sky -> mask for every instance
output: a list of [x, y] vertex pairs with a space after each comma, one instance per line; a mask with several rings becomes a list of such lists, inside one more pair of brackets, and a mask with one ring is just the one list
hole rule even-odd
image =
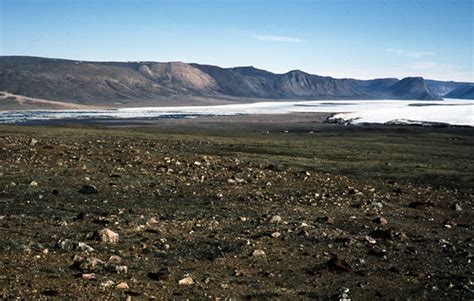
[[285, 1], [275, 0], [154, 0], [0, 0], [0, 55], [24, 55], [99, 61], [178, 61], [217, 65], [223, 67], [252, 66], [278, 73], [299, 69], [309, 73], [343, 78], [347, 77], [364, 79], [386, 77], [422, 76], [429, 79], [467, 81], [474, 82], [473, 44], [474, 0], [289, 0]]

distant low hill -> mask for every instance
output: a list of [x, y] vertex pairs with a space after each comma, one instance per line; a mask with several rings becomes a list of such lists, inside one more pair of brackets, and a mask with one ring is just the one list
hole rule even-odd
[[440, 97], [451, 98], [474, 99], [472, 95], [471, 96], [467, 95], [462, 95], [462, 93], [454, 93], [459, 95], [460, 97], [449, 96], [451, 92], [456, 90], [460, 91], [464, 91], [470, 87], [474, 86], [474, 83], [448, 81], [425, 80], [427, 87], [436, 95]]
[[467, 85], [461, 86], [453, 90], [444, 96], [447, 98], [455, 98], [470, 99], [474, 99], [474, 84], [470, 84], [472, 85]]
[[295, 99], [412, 99], [430, 100], [439, 99], [442, 95], [433, 91], [435, 84], [428, 84], [422, 77], [411, 77], [400, 80], [392, 78], [368, 80], [342, 79], [309, 74], [299, 70], [294, 70], [281, 75], [250, 67], [223, 68], [216, 66], [170, 62], [166, 63], [152, 62], [93, 62], [18, 56], [0, 56], [0, 91], [32, 98], [89, 105], [116, 106], [131, 105], [135, 106], [166, 103], [175, 105], [190, 104], [189, 100], [197, 98], [222, 99], [238, 102], [242, 99], [261, 99], [272, 100]]

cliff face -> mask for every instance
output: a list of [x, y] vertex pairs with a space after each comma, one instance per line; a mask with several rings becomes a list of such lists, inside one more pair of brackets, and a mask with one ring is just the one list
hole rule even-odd
[[451, 98], [470, 99], [474, 99], [474, 84], [469, 85], [463, 86], [462, 86], [455, 89], [446, 95], [444, 96], [447, 98]]
[[210, 97], [230, 97], [277, 99], [421, 99], [426, 100], [439, 98], [427, 86], [423, 78], [387, 79], [378, 79], [365, 81], [351, 79], [338, 79], [310, 74], [297, 70], [282, 74], [276, 74], [251, 67], [222, 68], [215, 66], [183, 63], [179, 62], [160, 63], [154, 62], [88, 62], [30, 57], [20, 57], [2, 56], [0, 60], [0, 90], [19, 95], [44, 99], [89, 104], [105, 104], [120, 100], [138, 103], [142, 100], [151, 100], [166, 97], [184, 98], [189, 96]]

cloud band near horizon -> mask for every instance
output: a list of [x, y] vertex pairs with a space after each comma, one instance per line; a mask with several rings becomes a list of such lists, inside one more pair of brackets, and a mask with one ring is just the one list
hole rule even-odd
[[385, 50], [388, 53], [394, 54], [402, 56], [412, 57], [414, 58], [418, 58], [426, 56], [434, 56], [435, 54], [434, 52], [426, 51], [410, 51], [397, 49], [389, 48]]

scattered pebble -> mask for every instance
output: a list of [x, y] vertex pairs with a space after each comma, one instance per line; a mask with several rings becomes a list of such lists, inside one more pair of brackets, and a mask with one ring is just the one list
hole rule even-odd
[[79, 191], [79, 193], [86, 194], [96, 194], [98, 193], [98, 189], [95, 186], [91, 185], [84, 185]]
[[98, 232], [99, 237], [102, 242], [112, 244], [117, 244], [119, 241], [119, 234], [107, 228], [104, 228]]
[[100, 285], [100, 287], [104, 289], [111, 288], [115, 285], [115, 282], [111, 280], [109, 280], [102, 282]]
[[380, 225], [387, 225], [388, 223], [387, 219], [383, 217], [377, 217], [377, 218], [373, 220], [376, 223]]
[[81, 278], [84, 280], [91, 280], [96, 279], [96, 274], [94, 273], [84, 273], [86, 274], [82, 274]]
[[255, 257], [265, 257], [266, 255], [266, 254], [263, 250], [259, 249], [257, 249], [253, 251], [252, 256]]
[[274, 238], [279, 238], [281, 235], [281, 233], [279, 232], [274, 232], [270, 235]]
[[186, 277], [178, 281], [178, 284], [182, 286], [188, 286], [193, 284], [194, 282], [193, 278], [189, 277]]
[[453, 206], [453, 208], [454, 210], [459, 212], [462, 211], [462, 208], [460, 204], [459, 203], [455, 203]]
[[116, 287], [118, 289], [129, 289], [129, 285], [125, 282], [121, 282], [117, 284]]
[[270, 218], [270, 223], [281, 223], [282, 221], [282, 217], [278, 215], [275, 215]]

